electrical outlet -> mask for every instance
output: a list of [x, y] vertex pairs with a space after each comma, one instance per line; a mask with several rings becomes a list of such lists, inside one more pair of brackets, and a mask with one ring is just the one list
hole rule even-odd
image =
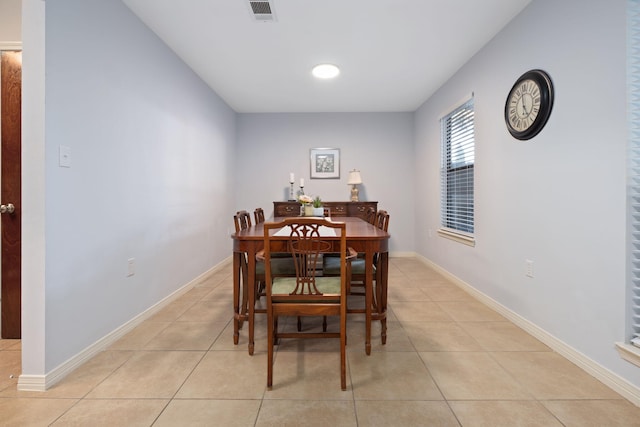
[[534, 277], [533, 266], [534, 262], [531, 260], [525, 260], [525, 275], [528, 277], [532, 278]]
[[133, 276], [135, 273], [135, 258], [129, 258], [127, 261], [128, 272], [127, 273], [127, 277]]

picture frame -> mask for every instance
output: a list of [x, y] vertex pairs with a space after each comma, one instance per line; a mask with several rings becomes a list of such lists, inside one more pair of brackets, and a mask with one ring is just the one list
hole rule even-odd
[[340, 179], [340, 150], [337, 148], [312, 148], [310, 151], [310, 179]]

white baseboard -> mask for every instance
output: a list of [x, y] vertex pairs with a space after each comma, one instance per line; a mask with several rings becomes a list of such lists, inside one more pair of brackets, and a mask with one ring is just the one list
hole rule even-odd
[[21, 51], [22, 49], [22, 42], [18, 41], [8, 41], [6, 42], [0, 42], [0, 51]]
[[623, 378], [602, 366], [533, 323], [507, 308], [433, 262], [421, 256], [416, 254], [416, 258], [439, 272], [479, 301], [491, 308], [539, 340], [564, 357], [624, 397], [636, 406], [640, 406], [640, 389]]
[[392, 258], [412, 258], [416, 256], [417, 255], [413, 252], [389, 252], [389, 257]]
[[20, 375], [17, 386], [18, 391], [45, 391], [97, 354], [107, 348], [143, 322], [158, 312], [163, 308], [190, 290], [198, 283], [206, 277], [216, 272], [224, 267], [232, 261], [232, 257], [228, 257], [219, 264], [198, 276], [171, 294], [111, 332], [44, 375]]

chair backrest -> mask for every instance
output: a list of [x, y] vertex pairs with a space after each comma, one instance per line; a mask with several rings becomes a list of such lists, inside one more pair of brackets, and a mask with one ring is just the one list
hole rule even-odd
[[371, 207], [370, 206], [366, 212], [365, 217], [365, 218], [367, 222], [373, 225], [377, 224], [376, 223], [377, 215], [375, 208]]
[[375, 224], [377, 227], [385, 231], [388, 231], [389, 219], [390, 216], [386, 210], [379, 210], [376, 215], [376, 219]]
[[[320, 254], [338, 252], [342, 254], [341, 265], [341, 289], [337, 290], [341, 297], [346, 297], [346, 283], [347, 269], [346, 256], [347, 252], [346, 237], [346, 226], [344, 222], [333, 222], [325, 218], [313, 217], [290, 217], [278, 222], [264, 222], [264, 243], [265, 275], [267, 279], [267, 294], [271, 295], [271, 253], [287, 251], [291, 253], [295, 263], [296, 275], [296, 287], [288, 296], [278, 298], [285, 299], [299, 300], [301, 296], [310, 301], [330, 296], [320, 292], [316, 286], [316, 280], [322, 275], [317, 275], [322, 266]], [[334, 300], [337, 294], [332, 293]]]
[[258, 224], [265, 222], [264, 211], [262, 208], [256, 208], [254, 211], [254, 215], [255, 223]]
[[252, 226], [251, 217], [249, 213], [245, 209], [237, 212], [234, 216], [234, 223], [236, 232], [250, 228]]

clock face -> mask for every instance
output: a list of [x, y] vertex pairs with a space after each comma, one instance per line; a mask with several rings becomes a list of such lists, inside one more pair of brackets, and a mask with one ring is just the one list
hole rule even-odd
[[509, 122], [514, 129], [520, 132], [525, 131], [533, 125], [540, 111], [541, 95], [540, 88], [536, 82], [528, 78], [520, 83], [511, 94], [508, 101], [509, 111]]
[[543, 70], [531, 70], [520, 77], [513, 86], [507, 98], [505, 105], [505, 122], [510, 133], [516, 138], [522, 140], [526, 140], [532, 138], [540, 132], [546, 123], [549, 117], [553, 103], [553, 89], [551, 81], [548, 75]]

